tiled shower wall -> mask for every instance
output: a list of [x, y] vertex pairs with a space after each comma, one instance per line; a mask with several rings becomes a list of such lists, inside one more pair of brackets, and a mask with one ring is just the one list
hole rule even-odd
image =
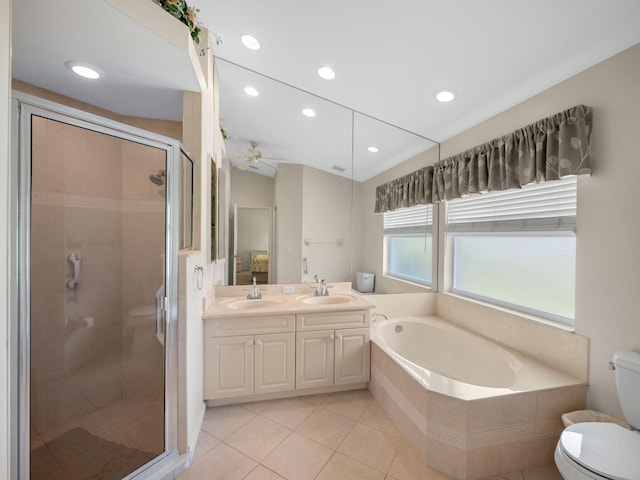
[[[121, 358], [124, 316], [130, 307], [155, 302], [155, 292], [162, 284], [162, 253], [164, 246], [163, 190], [148, 181], [148, 176], [164, 168], [164, 154], [120, 139], [41, 118], [34, 118], [32, 146], [33, 196], [31, 231], [31, 331], [32, 425], [42, 433], [139, 391], [128, 389]], [[80, 286], [72, 291], [65, 286], [72, 273], [67, 257], [71, 252], [82, 254]], [[88, 316], [95, 320], [94, 328], [88, 328], [81, 319]], [[129, 385], [136, 384], [136, 378], [130, 378]]]
[[[160, 186], [156, 185], [149, 180], [149, 175], [158, 173], [166, 168], [165, 151], [131, 142], [123, 142], [122, 149], [122, 211], [121, 215], [122, 257], [122, 273], [121, 284], [122, 316], [123, 320], [130, 310], [142, 306], [155, 306], [157, 292], [164, 285], [163, 268], [165, 245], [165, 212], [166, 176], [164, 185]], [[124, 324], [122, 331], [123, 345], [123, 397], [127, 398], [154, 395], [163, 395], [164, 387], [163, 350], [161, 345], [155, 338], [155, 331], [153, 325], [141, 334], [152, 337], [143, 343], [149, 347], [142, 351], [131, 352], [133, 331]]]

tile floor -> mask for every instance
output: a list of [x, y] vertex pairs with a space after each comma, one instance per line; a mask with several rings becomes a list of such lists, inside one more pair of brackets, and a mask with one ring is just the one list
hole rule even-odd
[[[354, 391], [210, 408], [206, 412], [192, 466], [177, 480], [283, 480], [370, 480], [450, 480], [450, 477], [423, 466], [417, 455], [372, 396], [367, 390]], [[529, 470], [513, 472], [486, 480], [562, 480], [554, 465]]]

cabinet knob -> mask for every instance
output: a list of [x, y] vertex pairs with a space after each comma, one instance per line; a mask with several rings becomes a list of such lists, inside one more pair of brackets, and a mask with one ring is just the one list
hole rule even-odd
[[330, 340], [334, 340], [335, 337], [332, 333], [329, 337]]
[[253, 345], [253, 341], [249, 340], [251, 341], [247, 341], [246, 345], [249, 346]]

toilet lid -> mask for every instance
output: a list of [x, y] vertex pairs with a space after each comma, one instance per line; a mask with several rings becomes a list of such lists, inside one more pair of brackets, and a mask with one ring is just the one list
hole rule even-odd
[[575, 461], [587, 469], [612, 480], [640, 480], [640, 434], [635, 431], [631, 431], [613, 423], [592, 422], [572, 424], [561, 433], [560, 444], [565, 453]]

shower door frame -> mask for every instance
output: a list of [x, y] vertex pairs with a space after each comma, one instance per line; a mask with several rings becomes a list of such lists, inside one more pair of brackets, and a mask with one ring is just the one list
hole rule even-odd
[[31, 118], [35, 115], [166, 151], [165, 242], [165, 260], [164, 269], [165, 281], [164, 310], [164, 402], [164, 452], [124, 478], [139, 480], [161, 476], [178, 460], [178, 336], [177, 319], [178, 245], [180, 218], [179, 172], [180, 150], [180, 141], [80, 110], [16, 91], [12, 95], [12, 144], [11, 197], [12, 239], [11, 277], [17, 280], [12, 282], [10, 294], [12, 299], [11, 349], [12, 383], [17, 389], [11, 393], [11, 415], [10, 424], [12, 443], [18, 446], [11, 460], [11, 478], [26, 480], [30, 477], [30, 262], [31, 180]]

